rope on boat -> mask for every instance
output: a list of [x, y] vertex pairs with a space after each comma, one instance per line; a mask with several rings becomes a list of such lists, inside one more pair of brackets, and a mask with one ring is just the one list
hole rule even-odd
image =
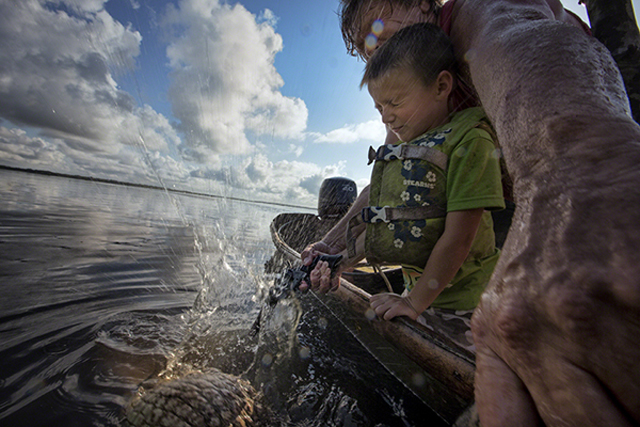
[[371, 264], [375, 272], [381, 275], [386, 285], [388, 290], [390, 293], [394, 293], [394, 292], [393, 288], [384, 272], [380, 267], [379, 264], [375, 263], [377, 264]]

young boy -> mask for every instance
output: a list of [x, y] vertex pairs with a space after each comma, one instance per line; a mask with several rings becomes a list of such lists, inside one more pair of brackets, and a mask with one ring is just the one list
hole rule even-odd
[[[453, 113], [450, 96], [456, 84], [455, 59], [451, 42], [438, 26], [422, 23], [403, 28], [376, 51], [367, 63], [362, 84], [367, 86], [384, 123], [399, 139], [401, 143], [383, 146], [376, 152], [369, 197], [370, 207], [365, 209], [366, 225], [365, 252], [367, 259], [382, 262], [401, 262], [407, 291], [402, 296], [388, 293], [371, 296], [371, 304], [377, 315], [387, 320], [403, 314], [415, 319], [429, 307], [457, 310], [474, 310], [499, 257], [490, 214], [487, 210], [504, 208], [499, 161], [496, 148], [489, 133], [485, 114], [481, 108], [471, 108]], [[386, 217], [393, 215], [394, 220], [374, 222], [376, 213], [386, 206]]]

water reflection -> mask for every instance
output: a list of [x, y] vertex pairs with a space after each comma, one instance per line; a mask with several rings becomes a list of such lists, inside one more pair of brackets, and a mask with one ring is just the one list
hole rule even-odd
[[[63, 419], [80, 426], [105, 417], [117, 419], [124, 402], [143, 380], [161, 371], [182, 341], [192, 322], [191, 308], [202, 289], [209, 289], [209, 299], [225, 295], [247, 311], [243, 316], [248, 324], [256, 314], [252, 312], [255, 283], [238, 278], [256, 274], [264, 260], [259, 258], [270, 251], [267, 230], [260, 229], [260, 223], [268, 222], [276, 210], [255, 214], [240, 230], [229, 228], [242, 218], [242, 209], [223, 201], [170, 196], [163, 192], [92, 183], [76, 180], [2, 171], [0, 186], [3, 202], [0, 214], [0, 274], [3, 284], [3, 297], [0, 301], [0, 372], [3, 383], [0, 405], [0, 418], [22, 425], [54, 425]], [[33, 411], [54, 404], [58, 411]], [[240, 237], [235, 241], [226, 237], [226, 232]], [[253, 221], [258, 215], [263, 221]]]
[[[4, 425], [57, 426], [122, 425], [126, 403], [143, 386], [148, 387], [160, 378], [212, 367], [249, 379], [263, 394], [282, 426], [407, 426], [425, 417], [426, 407], [375, 360], [311, 293], [279, 302], [274, 308], [262, 311], [260, 334], [250, 333], [262, 305], [260, 290], [272, 285], [262, 267], [273, 251], [267, 224], [284, 208], [170, 194], [166, 192], [19, 173], [0, 171], [0, 194], [5, 202], [0, 209], [0, 268], [4, 297], [0, 301], [0, 376], [3, 388], [0, 397], [0, 423]], [[436, 417], [433, 425], [442, 425]]]

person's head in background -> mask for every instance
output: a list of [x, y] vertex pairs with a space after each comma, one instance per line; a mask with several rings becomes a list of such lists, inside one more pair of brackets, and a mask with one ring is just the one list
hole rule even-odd
[[361, 87], [366, 85], [384, 124], [404, 142], [408, 142], [428, 131], [449, 122], [451, 111], [449, 96], [455, 84], [455, 59], [451, 41], [438, 26], [426, 22], [405, 27], [398, 31], [375, 51], [367, 63], [361, 83]]
[[366, 61], [376, 48], [380, 46], [401, 28], [414, 24], [423, 22], [436, 23], [441, 8], [444, 0], [342, 0], [339, 13], [341, 20], [341, 31], [347, 50], [351, 55], [360, 57]]

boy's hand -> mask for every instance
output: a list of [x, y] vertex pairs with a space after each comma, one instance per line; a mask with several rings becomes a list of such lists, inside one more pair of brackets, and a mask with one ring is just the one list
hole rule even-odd
[[379, 293], [371, 296], [370, 301], [371, 306], [377, 316], [386, 320], [390, 320], [398, 316], [406, 316], [414, 320], [418, 318], [419, 314], [413, 306], [409, 297], [390, 293]]

